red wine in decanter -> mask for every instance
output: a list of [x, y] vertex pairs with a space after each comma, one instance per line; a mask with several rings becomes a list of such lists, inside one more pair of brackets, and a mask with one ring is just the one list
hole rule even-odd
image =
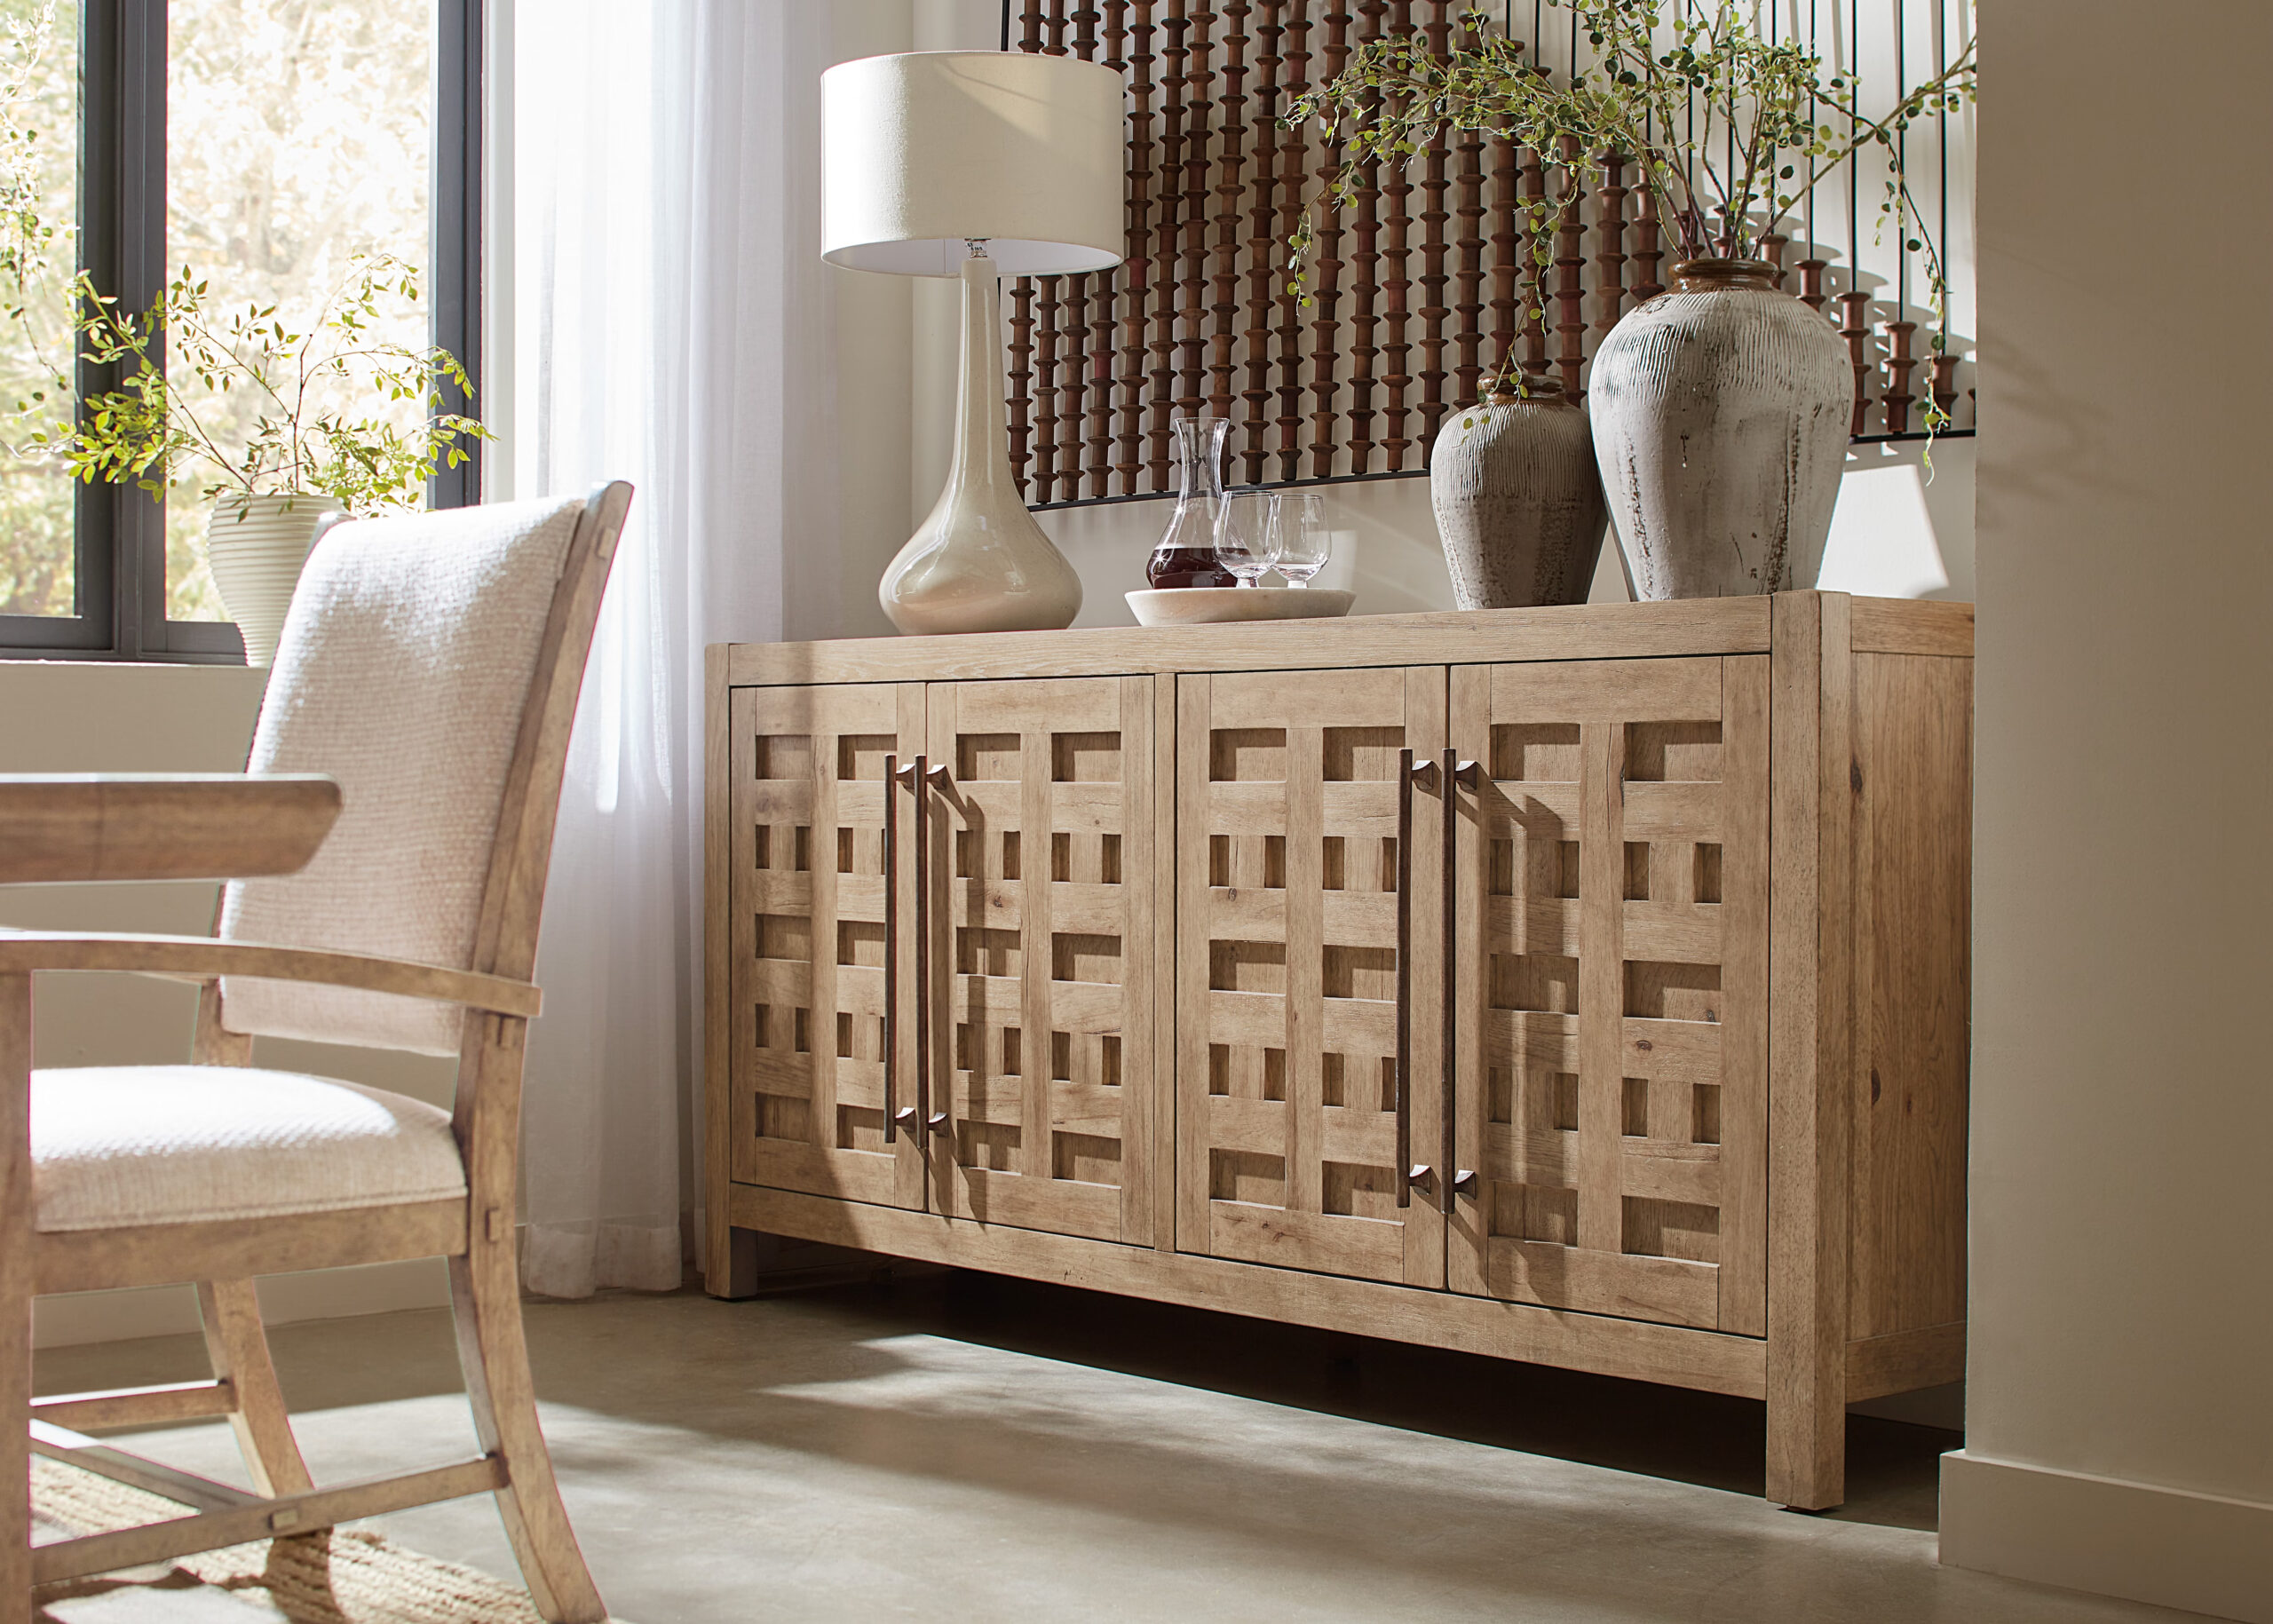
[[1148, 561], [1147, 574], [1149, 584], [1155, 589], [1236, 587], [1238, 579], [1222, 566], [1211, 549], [1173, 549], [1156, 551]]

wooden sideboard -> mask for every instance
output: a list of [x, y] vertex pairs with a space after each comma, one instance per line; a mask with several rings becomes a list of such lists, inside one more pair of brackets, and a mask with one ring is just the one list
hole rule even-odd
[[706, 965], [709, 1290], [731, 1297], [755, 1289], [759, 1237], [787, 1237], [1766, 1400], [1768, 1497], [1808, 1509], [1842, 1500], [1845, 1404], [1960, 1377], [1964, 1351], [1972, 611], [1969, 606], [1798, 593], [1752, 598], [1200, 627], [712, 647], [709, 668]]

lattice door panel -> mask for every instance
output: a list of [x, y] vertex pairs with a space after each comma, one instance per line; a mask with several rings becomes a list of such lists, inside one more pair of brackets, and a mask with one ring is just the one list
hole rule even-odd
[[1453, 668], [1449, 677], [1452, 732], [1461, 753], [1484, 765], [1462, 816], [1456, 866], [1459, 1041], [1455, 1136], [1461, 1166], [1478, 1172], [1453, 1211], [1448, 1272], [1454, 1289], [1573, 1310], [1764, 1335], [1770, 680], [1765, 656]]
[[1434, 1162], [1442, 1124], [1436, 1023], [1414, 1012], [1439, 1008], [1441, 802], [1405, 780], [1402, 750], [1429, 762], [1444, 745], [1445, 669], [1434, 668], [1185, 676], [1177, 682], [1178, 1249], [1343, 1275], [1442, 1287], [1444, 1224], [1430, 1188], [1405, 1191], [1397, 1089], [1400, 796], [1412, 794], [1407, 1022], [1411, 1061], [1405, 1142], [1414, 1161]]
[[933, 685], [929, 692], [929, 762], [947, 771], [929, 801], [932, 927], [931, 1110], [946, 1117], [932, 1136], [932, 1201], [947, 1216], [1143, 1245], [1151, 1243], [1152, 1048], [1152, 678], [1139, 677]]
[[[922, 749], [924, 686], [911, 684], [734, 689], [730, 706], [733, 753], [733, 1169], [737, 1181], [878, 1203], [921, 1208], [924, 1184], [920, 1130], [893, 1123], [889, 1108], [914, 1103], [914, 1043], [907, 1018], [892, 1019], [887, 988], [906, 1006], [913, 963], [913, 788], [892, 785], [889, 770], [911, 766]], [[896, 879], [897, 897], [887, 901], [887, 874]]]

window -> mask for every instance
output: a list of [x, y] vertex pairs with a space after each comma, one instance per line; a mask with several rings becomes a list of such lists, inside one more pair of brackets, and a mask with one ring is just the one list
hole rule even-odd
[[[224, 305], [276, 305], [286, 316], [315, 309], [358, 251], [384, 251], [424, 267], [423, 308], [387, 337], [408, 345], [435, 342], [479, 368], [480, 0], [0, 0], [0, 27], [14, 25], [42, 216], [77, 228], [54, 251], [66, 276], [72, 259], [128, 308], [146, 309], [170, 272], [190, 265]], [[190, 487], [161, 504], [133, 487], [76, 486], [51, 466], [0, 455], [0, 654], [236, 662], [244, 656], [203, 567], [202, 542], [208, 503]], [[24, 400], [45, 371], [24, 322], [0, 328], [0, 388]], [[478, 460], [437, 478], [428, 494], [434, 506], [459, 505], [478, 499]], [[223, 443], [243, 415], [232, 399], [204, 402]], [[31, 314], [55, 334], [64, 313], [59, 284]], [[81, 398], [114, 381], [82, 360], [73, 374]]]

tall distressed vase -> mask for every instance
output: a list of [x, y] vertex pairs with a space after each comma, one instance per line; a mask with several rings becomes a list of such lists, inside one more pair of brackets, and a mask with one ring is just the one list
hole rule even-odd
[[265, 667], [272, 662], [301, 570], [316, 538], [340, 516], [331, 497], [303, 493], [296, 495], [222, 496], [210, 515], [207, 537], [209, 569], [226, 611], [241, 630], [249, 666]]
[[1818, 576], [1849, 437], [1854, 382], [1847, 347], [1829, 323], [1799, 299], [1778, 289], [1776, 269], [1764, 262], [1700, 258], [1675, 265], [1672, 289], [1628, 313], [1606, 337], [1594, 362], [1588, 400], [1596, 456], [1632, 594], [1642, 600], [1761, 594], [1814, 586]]

